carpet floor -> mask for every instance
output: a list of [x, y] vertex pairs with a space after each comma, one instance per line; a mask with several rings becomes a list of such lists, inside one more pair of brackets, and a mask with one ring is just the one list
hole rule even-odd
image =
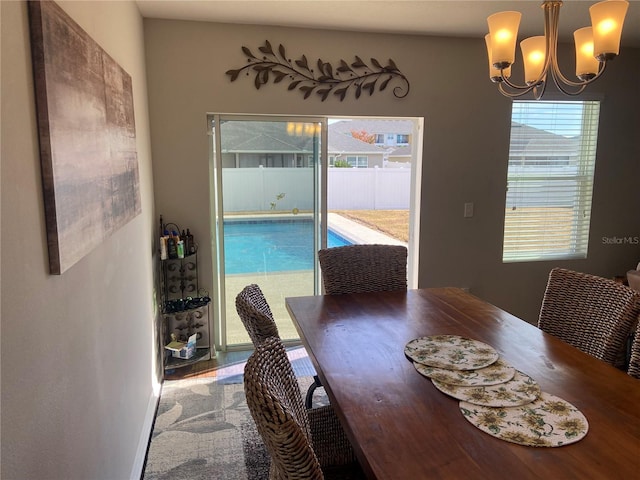
[[[163, 385], [143, 478], [145, 480], [172, 480], [176, 479], [203, 480], [260, 480], [268, 478], [269, 458], [246, 404], [242, 380], [244, 362], [218, 370], [216, 376], [167, 381]], [[303, 349], [287, 351], [300, 384], [303, 397], [313, 380], [314, 371]], [[323, 389], [318, 389], [314, 396], [314, 405], [326, 404], [327, 400]]]

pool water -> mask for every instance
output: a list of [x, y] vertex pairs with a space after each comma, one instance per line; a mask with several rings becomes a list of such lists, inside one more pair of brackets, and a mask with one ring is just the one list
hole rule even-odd
[[[225, 274], [233, 274], [275, 272], [303, 270], [312, 270], [314, 261], [313, 224], [311, 220], [295, 220], [241, 221], [225, 221], [224, 228], [225, 262]], [[327, 241], [329, 247], [350, 245], [350, 242], [329, 229]]]

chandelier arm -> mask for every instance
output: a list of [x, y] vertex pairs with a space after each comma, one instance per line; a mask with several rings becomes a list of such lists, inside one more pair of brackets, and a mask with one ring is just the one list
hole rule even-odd
[[538, 77], [533, 83], [537, 85], [547, 81], [547, 76], [550, 70], [553, 72], [553, 61], [557, 56], [557, 37], [556, 33], [558, 29], [559, 19], [559, 12], [562, 2], [544, 2], [542, 6], [544, 10], [544, 26], [545, 48], [545, 59], [544, 66]]
[[526, 87], [521, 87], [515, 86], [522, 91], [518, 90], [514, 91], [510, 91], [505, 88], [505, 82], [501, 82], [497, 84], [500, 92], [503, 95], [510, 98], [517, 98], [526, 95], [534, 89], [535, 85], [531, 85]]
[[[599, 62], [599, 68], [597, 73], [592, 78], [579, 81], [579, 82], [572, 81], [566, 78], [562, 73], [557, 62], [557, 59], [554, 59], [551, 72], [555, 83], [558, 88], [562, 90], [561, 86], [557, 83], [562, 82], [564, 85], [574, 87], [585, 87], [599, 78], [604, 71], [607, 63], [606, 60]], [[581, 88], [580, 92], [584, 89]]]
[[[551, 58], [552, 62], [550, 67], [551, 71], [551, 75], [556, 86], [560, 91], [567, 95], [579, 95], [586, 87], [586, 86], [598, 78], [602, 73], [606, 64], [606, 60], [599, 62], [599, 70], [593, 78], [579, 81], [573, 81], [564, 76], [559, 66], [557, 51], [557, 34], [558, 30], [557, 21], [557, 17], [553, 32], [554, 42], [555, 47]], [[570, 91], [565, 87], [575, 87], [579, 89], [575, 91]]]
[[547, 85], [547, 81], [544, 81], [539, 84], [535, 85], [534, 89], [533, 90], [534, 99], [539, 101], [542, 97], [545, 91]]
[[[547, 49], [545, 63], [545, 70], [549, 68], [555, 86], [563, 93], [570, 96], [574, 96], [583, 92], [587, 85], [599, 77], [604, 70], [605, 61], [600, 62], [599, 70], [593, 78], [579, 81], [580, 82], [573, 81], [565, 77], [559, 67], [557, 50], [559, 22], [559, 11], [562, 2], [551, 2], [544, 5], [545, 13], [545, 35], [547, 39], [546, 45]], [[566, 87], [574, 87], [578, 90], [571, 91]], [[550, 61], [550, 65], [546, 62]]]
[[526, 93], [532, 90], [535, 85], [536, 84], [519, 85], [512, 83], [508, 78], [503, 76], [502, 74], [502, 80], [504, 81], [500, 82], [500, 84], [504, 84], [503, 83], [507, 85], [511, 88], [517, 90], [525, 90], [525, 94]]
[[[560, 91], [566, 95], [570, 96], [574, 96], [578, 95], [584, 91], [586, 87], [588, 82], [580, 84], [575, 83], [571, 82], [572, 85], [563, 84], [563, 82], [557, 78], [555, 73], [552, 72], [552, 76], [554, 84]], [[568, 86], [579, 87], [577, 90], [572, 91], [567, 88]]]

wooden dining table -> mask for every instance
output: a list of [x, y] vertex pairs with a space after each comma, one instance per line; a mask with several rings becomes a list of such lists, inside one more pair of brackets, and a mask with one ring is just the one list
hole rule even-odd
[[[396, 292], [294, 297], [286, 299], [286, 306], [367, 477], [373, 479], [406, 480], [435, 479], [640, 479], [640, 381], [540, 330], [536, 327], [460, 289], [454, 288], [431, 288]], [[482, 431], [465, 419], [459, 408], [459, 401], [439, 391], [429, 379], [419, 373], [404, 353], [406, 343], [419, 337], [442, 334], [457, 335], [481, 341], [495, 348], [506, 362], [536, 380], [543, 391], [568, 401], [583, 413], [589, 424], [588, 434], [578, 442], [558, 447], [533, 447], [507, 442]]]

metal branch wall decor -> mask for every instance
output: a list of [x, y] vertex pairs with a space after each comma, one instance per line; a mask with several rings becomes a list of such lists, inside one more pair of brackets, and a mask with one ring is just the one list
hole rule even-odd
[[315, 93], [324, 101], [333, 94], [343, 101], [350, 89], [354, 91], [356, 100], [366, 91], [371, 96], [376, 90], [384, 91], [392, 81], [401, 83], [391, 90], [396, 98], [405, 98], [409, 92], [410, 86], [408, 79], [398, 68], [392, 59], [388, 60], [387, 65], [383, 65], [375, 58], [370, 59], [371, 66], [365, 63], [359, 56], [355, 56], [355, 61], [350, 64], [343, 60], [335, 67], [321, 59], [317, 60], [317, 71], [310, 65], [305, 55], [294, 61], [287, 57], [285, 48], [281, 43], [275, 53], [270, 42], [266, 40], [264, 45], [258, 48], [263, 55], [260, 59], [248, 48], [243, 45], [242, 50], [247, 57], [247, 65], [237, 69], [232, 69], [225, 72], [233, 83], [243, 71], [248, 76], [255, 73], [254, 84], [257, 90], [271, 80], [278, 84], [287, 78], [289, 91], [297, 90], [302, 91], [305, 100]]

